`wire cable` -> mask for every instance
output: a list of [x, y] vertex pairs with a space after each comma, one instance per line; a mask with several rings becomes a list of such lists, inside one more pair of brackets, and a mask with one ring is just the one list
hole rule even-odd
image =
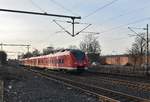
[[29, 0], [32, 4], [33, 5], [37, 8], [42, 12], [46, 13], [46, 11], [44, 10], [32, 0]]
[[[71, 23], [72, 25], [73, 22], [71, 21], [66, 21], [54, 19], [53, 20], [60, 22], [67, 23]], [[83, 23], [79, 22], [75, 22], [74, 23], [74, 24], [78, 24], [82, 25], [80, 24], [87, 25], [90, 23]]]
[[127, 26], [131, 24], [135, 24], [143, 21], [150, 20], [150, 17], [145, 17], [147, 18], [140, 19], [126, 24], [120, 25], [116, 27], [114, 27], [108, 30], [100, 32], [100, 33], [104, 33], [112, 31], [118, 29], [122, 27]]
[[119, 0], [114, 0], [110, 2], [101, 7], [100, 7], [87, 15], [84, 17], [82, 18], [85, 19], [93, 15], [99, 11], [111, 5], [117, 1]]
[[120, 14], [116, 16], [109, 18], [105, 20], [104, 19], [104, 23], [98, 26], [101, 26], [105, 23], [110, 21], [110, 22], [118, 19], [118, 18], [126, 16], [131, 14], [136, 13], [147, 8], [148, 6], [149, 8], [149, 3], [148, 5], [137, 9], [135, 9], [131, 11], [129, 11], [125, 13]]
[[78, 15], [78, 14], [67, 8], [55, 0], [48, 0], [50, 1], [56, 5], [57, 5], [63, 9], [73, 14], [74, 15]]

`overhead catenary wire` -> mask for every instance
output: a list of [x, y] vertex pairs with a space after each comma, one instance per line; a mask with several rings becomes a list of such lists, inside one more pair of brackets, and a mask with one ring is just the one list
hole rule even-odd
[[149, 7], [149, 4], [143, 7], [132, 10], [121, 14], [117, 15], [113, 17], [111, 17], [103, 21], [104, 23], [99, 25], [100, 26], [104, 25], [103, 24], [110, 21], [111, 22], [120, 18], [121, 17], [127, 16], [131, 14], [136, 13], [145, 9]]
[[56, 22], [58, 21], [52, 20], [61, 28], [68, 34], [72, 36], [72, 34], [62, 26], [58, 23]]
[[78, 14], [67, 8], [60, 3], [55, 0], [48, 0], [50, 1], [56, 5], [57, 5], [63, 9], [69, 12], [74, 15], [78, 15]]
[[[84, 30], [87, 29], [88, 27], [91, 26], [92, 24], [87, 24], [88, 25], [76, 33], [74, 33], [74, 29], [72, 34], [65, 28], [59, 24], [56, 20], [53, 20], [59, 27], [62, 28], [62, 30], [73, 37], [79, 34], [84, 31]], [[76, 24], [76, 23], [72, 22], [72, 24]], [[57, 33], [61, 32], [61, 31], [55, 33]], [[77, 23], [78, 24], [78, 23]], [[80, 24], [80, 23], [79, 23]]]
[[[54, 0], [49, 0], [52, 2], [65, 10], [70, 12], [71, 13], [75, 15], [79, 15], [76, 13], [75, 13], [71, 10], [67, 8], [61, 4]], [[47, 13], [46, 10], [42, 9], [39, 5], [32, 0], [29, 0], [32, 4], [33, 5], [38, 8], [41, 12]]]
[[[149, 5], [145, 5], [147, 6], [144, 6], [140, 8], [135, 9], [131, 11], [129, 11], [125, 13], [120, 14], [116, 16], [110, 18], [106, 20], [105, 19], [105, 23], [108, 21], [114, 21], [114, 20], [124, 16], [128, 15], [132, 13], [134, 13], [140, 10], [141, 11], [149, 7]], [[124, 26], [136, 23], [144, 21], [149, 19], [149, 17], [148, 17], [146, 18], [145, 18], [138, 20], [125, 24], [114, 27], [108, 30], [105, 30], [99, 33], [104, 33], [112, 31], [120, 28]], [[146, 2], [146, 3], [150, 3], [148, 2], [150, 1]], [[103, 25], [102, 23], [101, 25]], [[84, 20], [84, 17], [83, 18]], [[100, 26], [100, 25], [99, 24], [99, 26]]]
[[33, 5], [37, 8], [42, 12], [46, 13], [46, 11], [44, 10], [32, 0], [29, 0], [32, 4]]
[[[127, 39], [127, 38], [131, 38], [129, 36], [126, 36], [126, 34], [128, 34], [129, 33], [129, 30], [128, 29], [125, 29], [118, 32], [116, 32], [114, 33], [114, 36], [107, 36], [107, 35], [105, 36], [103, 33], [101, 36], [100, 35], [97, 35], [97, 37], [100, 37], [109, 40], [112, 39], [112, 40], [118, 40], [118, 39]], [[102, 34], [99, 32], [100, 34]], [[119, 34], [120, 36], [118, 36]], [[125, 34], [125, 35], [124, 34]], [[116, 36], [115, 36], [116, 35]]]
[[[74, 37], [75, 36], [81, 33], [90, 26], [93, 25], [88, 23], [75, 22], [67, 21], [57, 20], [53, 20], [53, 22], [54, 22], [62, 29], [59, 31], [54, 32], [57, 33], [65, 32]], [[58, 23], [59, 22], [68, 23], [72, 24], [75, 23], [73, 24], [84, 25], [88, 25], [82, 29], [76, 33], [73, 34], [73, 35], [67, 30], [68, 26], [69, 28], [70, 26], [71, 25], [67, 26], [67, 28], [65, 28]]]
[[[67, 21], [55, 19], [52, 20], [54, 21], [55, 20], [56, 21], [66, 23], [72, 23], [72, 21]], [[76, 22], [73, 23], [75, 24], [79, 24], [88, 25], [89, 23]]]
[[[80, 33], [90, 34], [97, 35], [101, 33], [97, 32], [93, 32], [89, 31], [90, 32], [86, 31], [88, 32], [83, 31]], [[57, 33], [66, 32], [64, 31], [56, 31], [58, 32], [54, 32]]]
[[117, 1], [119, 0], [114, 0], [104, 5], [103, 6], [98, 8], [84, 17], [81, 19], [85, 19], [93, 15], [99, 11], [111, 5]]
[[141, 22], [148, 20], [150, 20], [150, 17], [144, 17], [146, 18], [139, 19], [135, 21], [133, 21], [129, 23], [120, 25], [109, 29], [101, 32], [99, 33], [104, 33], [109, 32], [114, 30], [119, 29], [122, 27], [127, 26], [131, 24], [135, 24]]
[[[84, 19], [94, 14], [100, 10], [112, 4], [119, 0], [113, 0], [113, 1], [111, 1], [111, 2], [97, 9], [93, 12], [84, 17], [82, 19]], [[57, 3], [55, 0], [49, 0], [52, 1], [53, 3]], [[66, 22], [69, 23], [68, 21], [60, 21], [60, 22]], [[80, 23], [80, 24], [84, 24], [84, 23]], [[57, 33], [62, 31], [59, 31]], [[62, 30], [64, 30], [64, 28]], [[67, 31], [67, 33], [69, 32]], [[69, 26], [67, 27], [68, 28]], [[62, 6], [60, 5], [60, 6]], [[56, 21], [56, 20], [55, 20]], [[71, 23], [71, 22], [70, 23]], [[60, 25], [59, 26], [60, 26]], [[66, 32], [66, 31], [65, 31]], [[70, 35], [70, 34], [69, 34]]]

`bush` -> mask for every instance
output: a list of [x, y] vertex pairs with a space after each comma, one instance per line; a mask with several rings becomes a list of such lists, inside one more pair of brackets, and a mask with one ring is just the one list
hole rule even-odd
[[7, 60], [7, 55], [4, 51], [0, 51], [0, 63], [2, 64], [6, 64]]
[[127, 64], [124, 65], [126, 66], [132, 66], [132, 64], [131, 63], [127, 63]]

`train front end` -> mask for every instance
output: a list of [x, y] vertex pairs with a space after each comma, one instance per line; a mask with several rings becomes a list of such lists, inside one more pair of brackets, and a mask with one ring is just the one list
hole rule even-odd
[[87, 69], [89, 65], [89, 61], [87, 55], [83, 52], [80, 50], [72, 50], [70, 51], [73, 58], [73, 62], [71, 63], [73, 63], [73, 67], [78, 68], [76, 69], [80, 71], [81, 69], [81, 71]]

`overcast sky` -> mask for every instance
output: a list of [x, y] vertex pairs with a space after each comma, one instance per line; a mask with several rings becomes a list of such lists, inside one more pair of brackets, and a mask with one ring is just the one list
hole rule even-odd
[[[125, 53], [127, 49], [131, 47], [131, 45], [134, 41], [134, 37], [131, 37], [127, 34], [134, 34], [127, 27], [145, 27], [150, 21], [150, 0], [0, 0], [0, 8], [19, 10], [31, 11], [40, 12], [45, 12], [54, 14], [69, 15], [76, 16], [80, 16], [83, 18], [80, 20], [75, 20], [84, 23], [89, 23], [93, 25], [84, 31], [91, 32], [100, 32], [100, 34], [96, 36], [101, 44], [102, 54], [106, 55], [107, 54], [120, 54]], [[4, 43], [27, 44], [32, 44], [31, 50], [35, 49], [35, 48], [40, 50], [48, 46], [53, 46], [56, 48], [66, 48], [70, 45], [74, 45], [79, 46], [80, 41], [82, 40], [85, 35], [82, 33], [75, 37], [71, 37], [71, 36], [63, 32], [59, 33], [55, 33], [58, 31], [62, 31], [61, 28], [52, 21], [55, 19], [63, 21], [71, 20], [69, 19], [60, 18], [54, 17], [49, 17], [32, 15], [0, 12], [0, 42]], [[27, 52], [26, 48], [20, 47], [4, 47], [4, 51], [23, 52]], [[63, 22], [58, 22], [67, 29], [71, 31], [71, 25]], [[87, 25], [75, 25], [75, 31], [77, 32], [81, 29]], [[138, 32], [144, 32], [146, 31], [134, 29]], [[12, 56], [15, 54], [10, 54], [8, 55]]]

